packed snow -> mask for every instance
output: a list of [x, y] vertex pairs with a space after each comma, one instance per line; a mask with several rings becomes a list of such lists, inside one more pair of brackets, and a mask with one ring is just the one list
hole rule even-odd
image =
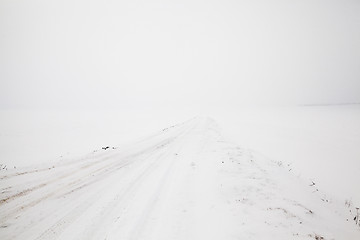
[[356, 215], [356, 206], [350, 201], [346, 201], [337, 195], [319, 188], [317, 182], [308, 179], [297, 172], [290, 164], [269, 158], [258, 152], [229, 140], [214, 120], [206, 117], [196, 117], [188, 121], [165, 128], [132, 144], [119, 146], [102, 146], [88, 154], [75, 159], [66, 159], [10, 169], [0, 172], [1, 197], [0, 202], [0, 238], [5, 239], [177, 239], [360, 239], [360, 228], [353, 219]]

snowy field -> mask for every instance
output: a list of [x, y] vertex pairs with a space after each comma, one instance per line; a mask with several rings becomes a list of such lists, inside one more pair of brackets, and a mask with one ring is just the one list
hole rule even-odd
[[186, 0], [116, 1], [82, 0], [49, 1], [3, 0], [0, 6], [0, 240], [39, 240], [44, 239], [83, 240], [250, 240], [275, 239], [360, 240], [360, 113], [360, 1], [348, 0], [254, 1]]
[[288, 108], [254, 109], [249, 109], [236, 112], [232, 115], [220, 114], [216, 119], [229, 139], [237, 143], [252, 149], [275, 161], [280, 161], [292, 165], [292, 170], [304, 177], [315, 181], [320, 186], [328, 191], [336, 194], [340, 197], [348, 199], [360, 205], [360, 192], [356, 185], [360, 180], [360, 105], [346, 105], [342, 106], [320, 106]]
[[128, 115], [105, 112], [100, 113], [52, 112], [53, 113], [1, 111], [0, 156], [2, 167], [0, 174], [0, 239], [360, 239], [360, 228], [353, 220], [356, 214], [355, 208], [360, 205], [360, 192], [357, 185], [360, 179], [360, 106], [347, 106], [298, 107], [294, 108], [228, 110], [205, 113], [213, 117], [196, 117], [166, 112], [156, 115]]

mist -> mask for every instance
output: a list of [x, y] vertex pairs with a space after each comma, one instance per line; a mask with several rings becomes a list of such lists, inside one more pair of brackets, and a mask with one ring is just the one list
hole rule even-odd
[[0, 183], [1, 239], [70, 239], [119, 239], [193, 239], [266, 238], [288, 239], [296, 237], [323, 239], [358, 239], [360, 222], [359, 218], [360, 194], [358, 185], [360, 176], [360, 0], [181, 0], [120, 0], [0, 0]]
[[[108, 145], [117, 146], [130, 142], [167, 127], [201, 115], [209, 116], [215, 119], [228, 137], [275, 160], [293, 163], [301, 175], [319, 177], [330, 191], [336, 185], [342, 196], [355, 196], [360, 202], [360, 196], [355, 194], [351, 185], [344, 187], [343, 183], [358, 181], [360, 169], [358, 162], [359, 151], [360, 117], [358, 104], [360, 100], [360, 2], [348, 0], [286, 1], [102, 1], [77, 0], [49, 1], [1, 0], [0, 5], [0, 111], [1, 117], [0, 152], [1, 162], [11, 166], [21, 166], [79, 156]], [[306, 105], [325, 105], [329, 107], [298, 107]], [[342, 181], [333, 178], [339, 169]], [[319, 174], [317, 170], [325, 166], [329, 169]], [[332, 105], [345, 106], [340, 109]]]
[[115, 109], [119, 110], [176, 108], [197, 112], [212, 106], [217, 108], [262, 105], [331, 104], [360, 102], [360, 1], [174, 1], [4, 1], [0, 2], [0, 107], [6, 109]]

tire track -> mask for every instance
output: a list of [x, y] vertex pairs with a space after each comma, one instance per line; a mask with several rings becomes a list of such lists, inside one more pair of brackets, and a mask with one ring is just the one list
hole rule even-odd
[[[177, 157], [172, 157], [172, 161], [168, 165], [162, 175], [155, 190], [151, 195], [145, 208], [145, 212], [144, 210], [136, 223], [135, 223], [133, 228], [130, 233], [129, 239], [134, 240], [139, 239], [145, 228], [152, 214], [155, 210], [156, 206], [160, 200], [161, 193], [165, 190], [167, 184], [168, 184], [171, 177], [171, 173], [173, 172]], [[185, 138], [181, 144], [179, 144], [178, 149], [182, 149], [186, 139], [185, 136], [197, 129], [201, 123], [197, 122], [197, 124], [188, 129], [183, 135], [182, 137]], [[176, 151], [179, 152], [181, 151]]]
[[[124, 202], [122, 201], [128, 196], [130, 192], [136, 191], [136, 189], [140, 187], [147, 175], [151, 174], [152, 170], [156, 167], [156, 163], [164, 159], [164, 156], [168, 154], [171, 149], [169, 145], [165, 147], [169, 149], [163, 153], [159, 153], [161, 155], [156, 158], [155, 162], [151, 162], [141, 173], [140, 175], [137, 175], [125, 189], [117, 193], [111, 202], [106, 205], [93, 219], [95, 220], [91, 225], [90, 229], [95, 229], [95, 230], [89, 232], [84, 239], [90, 239], [96, 234], [96, 228], [99, 228], [101, 222], [105, 222], [104, 219], [108, 214], [110, 212], [120, 204]], [[82, 204], [69, 214], [65, 216], [42, 234], [35, 240], [48, 239], [52, 239], [57, 236], [58, 236], [78, 218], [82, 214], [94, 204], [96, 201], [88, 200], [86, 204]], [[158, 153], [159, 149], [160, 148], [156, 148], [152, 150], [151, 155], [146, 159], [151, 159], [154, 155]], [[171, 141], [171, 144], [174, 144], [179, 137], [175, 137], [175, 140]], [[94, 197], [98, 196], [97, 192]]]
[[[167, 158], [163, 156], [169, 155], [172, 150], [172, 146], [177, 144], [177, 142], [183, 133], [173, 138], [174, 140], [165, 144], [166, 145], [165, 151], [155, 158], [155, 160], [151, 161], [147, 167], [129, 183], [127, 187], [121, 191], [117, 193], [107, 205], [103, 206], [99, 213], [96, 214], [96, 216], [92, 217], [93, 221], [88, 229], [91, 231], [84, 231], [85, 236], [81, 239], [91, 239], [96, 235], [98, 230], [105, 224], [109, 221], [109, 216], [113, 213], [115, 209], [119, 208], [119, 206], [124, 206], [126, 205], [124, 201], [131, 195], [131, 192], [136, 192], [146, 178], [146, 177], [150, 175], [160, 162]], [[59, 234], [67, 228], [63, 227], [60, 229], [55, 226], [48, 230], [46, 235], [39, 239], [45, 239], [55, 231]], [[159, 153], [159, 147], [154, 147], [156, 148], [151, 149], [152, 154], [148, 157], [149, 161], [157, 154]], [[71, 222], [69, 220], [67, 226], [70, 226]], [[160, 144], [163, 146], [164, 144]]]
[[[76, 180], [71, 182], [66, 185], [70, 186], [79, 181], [83, 181], [83, 175], [79, 173], [79, 167], [77, 169], [48, 181], [39, 184], [33, 187], [25, 189], [20, 192], [5, 198], [0, 199], [0, 207], [6, 203], [8, 203], [18, 198], [26, 195], [44, 187], [48, 186], [59, 181], [72, 176], [75, 174], [80, 175]], [[111, 169], [116, 169], [120, 168], [124, 166], [123, 162], [119, 163], [117, 159], [116, 161], [104, 166], [94, 170], [86, 175], [90, 176], [96, 174], [102, 174], [115, 172]], [[133, 160], [139, 156], [144, 154], [154, 148], [159, 148], [157, 147], [162, 146], [166, 143], [173, 141], [173, 139], [167, 139], [149, 148], [139, 152], [123, 158], [124, 159], [128, 159]], [[93, 163], [90, 163], [84, 166], [80, 167], [80, 169], [84, 170], [88, 168], [93, 167], [104, 161], [109, 159], [113, 160], [114, 155], [115, 156], [119, 154], [113, 154], [113, 155], [100, 159]], [[57, 192], [64, 187], [57, 188], [52, 192]], [[126, 165], [130, 164], [129, 160], [128, 161], [125, 165]]]
[[[26, 204], [22, 203], [10, 209], [9, 208], [7, 212], [3, 212], [0, 220], [0, 224], [2, 224], [9, 220], [13, 216], [25, 211], [52, 197], [58, 196], [61, 197], [74, 193], [102, 180], [110, 177], [120, 169], [123, 168], [140, 160], [139, 156], [143, 155], [150, 151], [150, 154], [153, 154], [154, 149], [159, 149], [159, 146], [164, 145], [165, 142], [173, 141], [173, 139], [168, 139], [161, 142], [156, 145], [127, 157], [125, 162], [115, 162], [107, 165], [88, 173], [84, 174], [79, 174], [78, 173], [79, 177], [73, 181], [69, 182], [68, 181], [61, 184], [61, 186], [56, 185], [56, 188], [41, 197], [31, 201]], [[145, 161], [146, 159], [150, 156], [145, 156]], [[76, 170], [72, 172], [79, 171]], [[94, 174], [96, 174], [95, 179]]]
[[[78, 192], [86, 197], [78, 205], [66, 208], [69, 212], [35, 239], [48, 239], [58, 236], [77, 219], [97, 202], [100, 194], [117, 188], [116, 183], [110, 186], [106, 186], [99, 192], [90, 193], [85, 191], [90, 186], [115, 176], [120, 176], [117, 180], [133, 178], [128, 186], [117, 194], [112, 202], [104, 207], [105, 211], [110, 211], [112, 204], [116, 206], [126, 198], [130, 192], [133, 192], [141, 186], [141, 182], [151, 173], [157, 162], [162, 161], [178, 140], [190, 127], [186, 125], [180, 128], [175, 132], [171, 132], [170, 136], [166, 138], [160, 135], [160, 139], [149, 139], [144, 143], [139, 146], [147, 145], [141, 150], [132, 148], [126, 151], [131, 153], [126, 155], [122, 152], [113, 154], [101, 158], [89, 163], [85, 161], [79, 164], [80, 166], [74, 170], [71, 166], [64, 169], [60, 169], [64, 174], [22, 190], [19, 192], [8, 197], [1, 199], [0, 206], [3, 210], [0, 219], [1, 225], [10, 230], [11, 225], [16, 227], [16, 231], [9, 231], [6, 239], [15, 239], [22, 234], [23, 236], [29, 230], [34, 228], [37, 224], [41, 229], [41, 224], [44, 224], [54, 212], [48, 212], [48, 217], [41, 218], [39, 223], [34, 223], [28, 219], [26, 225], [19, 226], [15, 225], [19, 218], [25, 218], [27, 210], [34, 209], [35, 206], [43, 202], [48, 205], [55, 201], [55, 197], [60, 198]], [[135, 163], [140, 164], [140, 166], [146, 167], [140, 175], [131, 177], [131, 171], [125, 171], [123, 176], [118, 174], [121, 169]], [[18, 176], [25, 177], [29, 174], [32, 175], [40, 170], [25, 173], [21, 173], [16, 176], [10, 176], [13, 178]], [[153, 161], [154, 156], [159, 154], [155, 162]], [[55, 209], [61, 214], [62, 209]], [[69, 200], [63, 203], [69, 204]], [[47, 212], [41, 212], [42, 216]], [[49, 169], [44, 168], [42, 172]], [[16, 206], [9, 207], [9, 204]], [[118, 158], [119, 154], [122, 157]], [[96, 218], [100, 221], [102, 219]], [[69, 172], [65, 171], [72, 170]]]

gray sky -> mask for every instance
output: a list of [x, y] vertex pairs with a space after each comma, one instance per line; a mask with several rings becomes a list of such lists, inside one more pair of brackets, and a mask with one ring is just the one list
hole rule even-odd
[[179, 1], [89, 0], [0, 0], [0, 108], [75, 108], [161, 106], [201, 107], [207, 105], [240, 105], [274, 103], [292, 104], [315, 103], [360, 102], [360, 0], [313, 0], [235, 1], [183, 0]]

